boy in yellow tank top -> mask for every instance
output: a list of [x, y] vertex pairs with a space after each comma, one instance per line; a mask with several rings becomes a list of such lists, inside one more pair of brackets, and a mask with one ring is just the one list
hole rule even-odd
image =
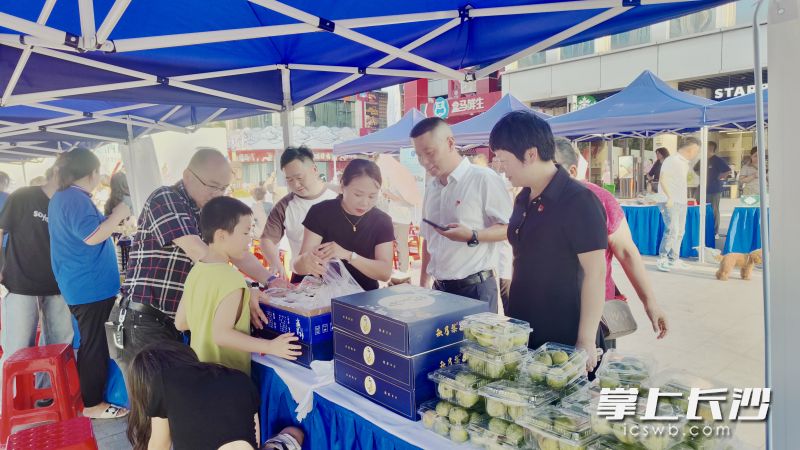
[[296, 344], [297, 337], [292, 333], [286, 333], [272, 340], [263, 339], [250, 336], [250, 291], [243, 275], [229, 263], [231, 259], [239, 258], [249, 251], [252, 210], [239, 200], [229, 197], [218, 197], [208, 202], [201, 211], [200, 227], [203, 239], [209, 246], [208, 254], [195, 264], [187, 277], [182, 298], [176, 313], [175, 324], [179, 331], [191, 330], [191, 346], [202, 362], [217, 363], [250, 374], [251, 353], [269, 354], [291, 360], [300, 355], [300, 346]]

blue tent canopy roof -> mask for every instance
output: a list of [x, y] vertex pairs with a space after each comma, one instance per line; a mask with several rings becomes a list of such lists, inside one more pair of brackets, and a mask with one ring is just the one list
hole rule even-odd
[[628, 86], [621, 91], [589, 107], [559, 116], [553, 117], [549, 122], [554, 134], [574, 138], [592, 135], [612, 135], [635, 134], [645, 135], [668, 131], [677, 131], [700, 128], [703, 124], [705, 107], [712, 105], [714, 101], [676, 90], [672, 88], [649, 71], [644, 71]]
[[526, 110], [544, 119], [549, 119], [551, 116], [534, 110], [528, 107], [512, 95], [507, 94], [488, 110], [470, 119], [463, 121], [451, 127], [457, 144], [462, 145], [488, 144], [490, 132], [496, 123], [504, 116], [510, 112], [520, 110]]
[[342, 155], [364, 153], [396, 153], [402, 148], [411, 146], [410, 132], [417, 123], [426, 118], [418, 109], [411, 109], [396, 124], [365, 136], [333, 145], [333, 153], [337, 155]]
[[[756, 119], [755, 92], [747, 95], [732, 98], [715, 104], [710, 106], [706, 109], [706, 124], [710, 126], [719, 126], [734, 125], [741, 128], [749, 128], [755, 123]], [[764, 110], [765, 120], [768, 116], [768, 89], [764, 89]]]

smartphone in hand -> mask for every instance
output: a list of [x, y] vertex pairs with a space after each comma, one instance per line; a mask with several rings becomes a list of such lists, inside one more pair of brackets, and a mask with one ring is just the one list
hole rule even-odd
[[441, 231], [448, 231], [450, 228], [437, 224], [427, 219], [423, 218], [422, 221], [428, 224], [433, 227], [438, 229]]

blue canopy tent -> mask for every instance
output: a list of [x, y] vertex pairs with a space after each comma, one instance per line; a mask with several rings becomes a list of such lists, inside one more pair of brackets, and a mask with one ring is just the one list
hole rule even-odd
[[[290, 4], [272, 0], [175, 0], [167, 2], [156, 0], [32, 0], [0, 4], [0, 80], [7, 80], [0, 101], [4, 106], [27, 105], [65, 98], [119, 102], [281, 111], [285, 130], [291, 130], [291, 109], [419, 78], [470, 80], [481, 78], [522, 57], [560, 45], [567, 45], [644, 26], [722, 4], [730, 0], [658, 0], [629, 2], [625, 0], [531, 1], [512, 0], [482, 1], [451, 0], [436, 2], [417, 0], [391, 3], [360, 0], [329, 2], [294, 0]], [[283, 133], [289, 144], [290, 133]]]
[[[706, 108], [705, 115], [706, 125], [712, 128], [735, 128], [743, 130], [751, 129], [755, 126], [756, 118], [755, 92], [747, 95], [732, 98], [712, 105]], [[765, 89], [763, 97], [764, 103], [764, 113], [766, 119], [768, 115], [768, 89]]]
[[373, 153], [397, 153], [401, 148], [411, 146], [410, 133], [414, 126], [426, 117], [417, 109], [415, 108], [408, 111], [396, 124], [368, 135], [347, 141], [334, 145], [333, 152], [336, 155], [343, 155]]
[[506, 94], [493, 106], [488, 110], [472, 118], [459, 123], [451, 127], [455, 138], [458, 145], [483, 145], [488, 144], [490, 132], [496, 123], [504, 116], [510, 112], [520, 110], [526, 110], [544, 119], [548, 119], [552, 116], [533, 110], [511, 95]]
[[549, 122], [554, 134], [568, 137], [578, 140], [601, 137], [648, 137], [658, 133], [667, 132], [678, 133], [689, 130], [696, 130], [704, 126], [704, 112], [706, 107], [715, 103], [714, 101], [679, 91], [671, 87], [657, 77], [651, 72], [646, 70], [621, 91], [589, 107], [559, 116], [553, 117]]

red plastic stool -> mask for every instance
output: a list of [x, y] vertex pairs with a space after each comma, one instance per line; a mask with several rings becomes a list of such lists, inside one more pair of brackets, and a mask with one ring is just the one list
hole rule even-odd
[[79, 417], [68, 420], [27, 429], [13, 434], [9, 438], [6, 449], [11, 450], [98, 450], [90, 418]]
[[[2, 411], [0, 415], [0, 442], [5, 442], [11, 433], [13, 427], [44, 422], [62, 421], [78, 417], [84, 407], [80, 389], [79, 378], [72, 347], [65, 344], [55, 344], [42, 347], [34, 347], [22, 349], [13, 354], [5, 363], [3, 368]], [[44, 372], [49, 374], [51, 388], [35, 389], [35, 373]], [[35, 401], [52, 397], [54, 401], [49, 407], [35, 408]], [[16, 384], [16, 395], [13, 394]]]

